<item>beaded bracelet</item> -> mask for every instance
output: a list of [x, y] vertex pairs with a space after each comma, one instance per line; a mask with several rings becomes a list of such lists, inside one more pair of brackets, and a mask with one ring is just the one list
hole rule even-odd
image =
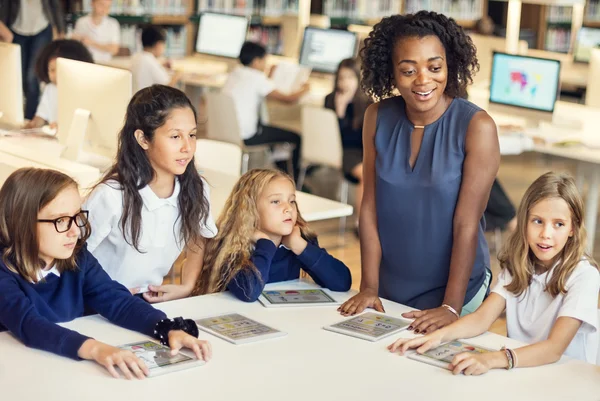
[[509, 370], [513, 369], [514, 365], [513, 354], [511, 350], [505, 347], [504, 347], [501, 349], [505, 352], [506, 358], [507, 356], [508, 366], [507, 365], [506, 369]]
[[458, 312], [451, 306], [447, 304], [442, 304], [441, 306], [446, 309], [450, 311], [452, 313], [458, 318], [460, 318], [460, 316]]
[[172, 319], [167, 318], [162, 320], [157, 323], [154, 330], [154, 334], [155, 338], [159, 339], [162, 345], [168, 346], [169, 344], [168, 335], [171, 330], [181, 330], [194, 337], [197, 338], [199, 333], [196, 323], [191, 319], [183, 319], [181, 316], [176, 318]]
[[518, 365], [518, 359], [517, 354], [515, 350], [509, 349], [510, 353], [511, 352], [513, 359], [513, 368], [516, 368]]

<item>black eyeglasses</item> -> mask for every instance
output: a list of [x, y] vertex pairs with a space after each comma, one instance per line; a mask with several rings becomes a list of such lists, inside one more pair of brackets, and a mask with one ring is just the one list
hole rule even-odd
[[88, 222], [88, 210], [82, 210], [73, 216], [63, 216], [52, 220], [42, 219], [36, 220], [39, 222], [49, 223], [53, 223], [57, 232], [62, 233], [67, 232], [72, 227], [72, 223], [75, 222], [76, 226], [81, 228], [85, 226]]

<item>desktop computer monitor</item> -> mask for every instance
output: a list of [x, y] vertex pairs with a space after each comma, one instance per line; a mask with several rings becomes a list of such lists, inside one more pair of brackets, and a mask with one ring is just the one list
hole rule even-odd
[[560, 69], [560, 61], [498, 52], [494, 52], [492, 62], [492, 71], [489, 100], [490, 111], [502, 111], [516, 114], [515, 108], [519, 108], [518, 114], [532, 121], [534, 126], [541, 120], [551, 121], [559, 91]]
[[213, 13], [202, 13], [200, 18], [196, 43], [196, 52], [211, 55], [232, 58], [238, 58], [243, 44], [245, 42], [249, 23], [248, 18], [241, 16]]
[[579, 30], [574, 48], [574, 61], [577, 62], [589, 63], [592, 48], [600, 48], [600, 28], [583, 27]]
[[118, 134], [123, 126], [127, 106], [132, 96], [132, 79], [131, 72], [122, 69], [114, 68], [67, 59], [57, 58], [58, 103], [58, 140], [65, 148], [61, 157], [75, 161], [81, 161], [82, 151], [92, 155], [98, 155], [111, 160], [116, 156]]
[[357, 36], [355, 32], [331, 29], [325, 29], [313, 27], [306, 27], [300, 52], [299, 64], [311, 67], [314, 71], [326, 73], [335, 73], [339, 64], [343, 59], [355, 57], [357, 48]]
[[21, 47], [17, 45], [0, 42], [0, 125], [10, 128], [21, 128], [24, 122], [22, 77], [21, 62]]

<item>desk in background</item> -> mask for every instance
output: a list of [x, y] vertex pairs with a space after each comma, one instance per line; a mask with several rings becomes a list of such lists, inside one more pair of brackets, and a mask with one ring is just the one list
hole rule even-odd
[[[344, 319], [333, 307], [265, 308], [257, 302], [245, 303], [236, 299], [228, 292], [156, 304], [171, 317], [181, 316], [195, 318], [230, 312], [238, 312], [288, 333], [286, 337], [243, 345], [234, 345], [200, 331], [200, 338], [210, 340], [213, 347], [213, 359], [203, 366], [140, 381], [115, 380], [97, 363], [86, 361], [78, 362], [26, 347], [8, 333], [0, 333], [0, 382], [5, 400], [95, 401], [135, 399], [156, 400], [175, 400], [204, 399], [212, 401], [249, 400], [274, 401], [339, 401], [417, 399], [455, 401], [475, 400], [498, 401], [564, 400], [595, 401], [600, 393], [600, 367], [564, 357], [553, 365], [511, 370], [493, 370], [480, 377], [453, 376], [449, 371], [389, 353], [385, 347], [397, 338], [415, 335], [407, 331], [374, 343], [326, 331], [322, 327]], [[146, 339], [143, 335], [113, 326], [97, 315], [77, 319], [63, 325], [114, 346]], [[505, 345], [511, 348], [522, 344], [491, 332], [470, 340], [480, 345], [498, 349]], [[299, 288], [315, 288], [311, 284], [295, 281], [267, 285], [268, 289]], [[382, 299], [387, 314], [398, 316], [410, 308]]]
[[[598, 210], [598, 199], [600, 187], [600, 148], [591, 148], [583, 146], [569, 147], [559, 147], [551, 145], [537, 145], [530, 142], [531, 148], [522, 149], [576, 161], [578, 165], [577, 178], [578, 186], [581, 190], [585, 181], [589, 183], [588, 193], [585, 202], [585, 223], [587, 231], [588, 251], [593, 252]], [[553, 115], [553, 122], [546, 133], [554, 138], [561, 136], [565, 138], [576, 138], [582, 141], [588, 140], [593, 143], [600, 144], [597, 134], [598, 117], [600, 109], [570, 102], [557, 101]], [[489, 91], [481, 88], [469, 88], [469, 100], [487, 111], [489, 104]], [[509, 115], [490, 112], [491, 117], [500, 125], [504, 122], [509, 122], [519, 123], [518, 108], [515, 108], [515, 115]], [[543, 136], [544, 130], [538, 133]], [[502, 142], [502, 135], [499, 140]]]
[[[350, 205], [298, 191], [296, 191], [298, 207], [303, 217], [307, 221], [314, 221], [344, 217], [352, 215], [354, 208]], [[207, 181], [211, 188], [210, 197], [211, 211], [215, 221], [222, 211], [226, 201], [238, 179], [238, 178], [230, 175], [207, 169], [202, 169], [201, 174]]]

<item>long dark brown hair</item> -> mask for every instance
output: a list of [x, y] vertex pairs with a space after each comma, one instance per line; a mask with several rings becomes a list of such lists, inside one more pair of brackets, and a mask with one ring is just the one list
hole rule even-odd
[[[60, 192], [70, 187], [77, 187], [77, 183], [70, 177], [58, 171], [48, 169], [24, 168], [12, 173], [5, 182], [0, 190], [0, 251], [3, 262], [9, 270], [19, 275], [28, 281], [38, 283], [38, 272], [46, 266], [45, 262], [38, 256], [40, 247], [37, 228], [38, 212], [58, 196]], [[71, 257], [67, 259], [55, 260], [55, 266], [60, 272], [77, 269], [76, 260], [77, 255], [84, 245], [91, 232], [89, 222], [82, 229], [74, 251]]]
[[[180, 90], [162, 85], [153, 85], [137, 92], [128, 105], [123, 129], [119, 133], [117, 156], [114, 164], [104, 176], [98, 185], [103, 184], [111, 185], [110, 181], [117, 181], [123, 193], [123, 213], [120, 222], [125, 241], [139, 251], [139, 239], [141, 231], [141, 213], [143, 201], [139, 191], [151, 182], [156, 174], [145, 151], [138, 143], [134, 134], [136, 130], [141, 130], [148, 141], [153, 142], [155, 130], [164, 125], [173, 109], [188, 108], [193, 112], [195, 121], [197, 121], [196, 111], [187, 96]], [[192, 159], [183, 174], [176, 177], [180, 184], [180, 191], [178, 196], [179, 216], [182, 220], [181, 229], [181, 238], [187, 246], [195, 245], [201, 238], [201, 227], [206, 221], [209, 211], [209, 202], [204, 196], [204, 184], [195, 166], [195, 160]]]
[[354, 114], [352, 122], [352, 128], [356, 130], [363, 128], [364, 114], [368, 105], [373, 102], [363, 93], [361, 86], [361, 74], [359, 62], [353, 58], [349, 58], [341, 61], [335, 74], [334, 89], [333, 96], [328, 98], [325, 107], [335, 110], [335, 97], [339, 91], [339, 86], [338, 86], [340, 71], [345, 68], [353, 71], [358, 81], [358, 86], [352, 102], [354, 106]]

